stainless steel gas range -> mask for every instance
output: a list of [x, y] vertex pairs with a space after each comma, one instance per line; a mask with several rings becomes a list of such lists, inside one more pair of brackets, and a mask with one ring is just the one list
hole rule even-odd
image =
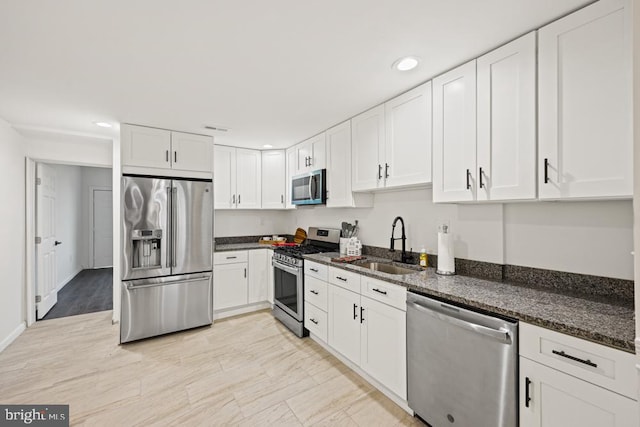
[[274, 306], [272, 314], [299, 337], [307, 336], [308, 332], [303, 326], [304, 316], [304, 255], [325, 252], [337, 252], [339, 249], [340, 229], [310, 227], [306, 245], [282, 247], [277, 247], [274, 251], [272, 263], [274, 267]]

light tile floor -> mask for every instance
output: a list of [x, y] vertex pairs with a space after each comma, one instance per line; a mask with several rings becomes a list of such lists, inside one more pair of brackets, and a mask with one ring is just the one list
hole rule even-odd
[[297, 338], [265, 311], [218, 321], [212, 326], [118, 346], [118, 325], [111, 325], [111, 311], [107, 311], [40, 322], [27, 330], [0, 355], [0, 403], [70, 404], [71, 425], [86, 426], [204, 426], [209, 425], [276, 426], [377, 426], [422, 425], [312, 340]]

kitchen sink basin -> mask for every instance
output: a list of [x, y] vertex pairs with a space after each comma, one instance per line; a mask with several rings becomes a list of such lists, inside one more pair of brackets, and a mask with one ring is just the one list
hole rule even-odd
[[416, 270], [401, 267], [391, 264], [387, 263], [371, 262], [365, 262], [363, 263], [355, 264], [361, 267], [371, 269], [369, 270], [377, 271], [389, 274], [398, 275], [409, 274], [416, 273]]

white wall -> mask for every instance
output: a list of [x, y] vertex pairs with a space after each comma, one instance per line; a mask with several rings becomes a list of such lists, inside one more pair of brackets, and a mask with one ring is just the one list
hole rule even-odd
[[37, 132], [39, 133], [21, 131], [25, 136], [27, 140], [26, 149], [26, 155], [35, 160], [43, 160], [52, 163], [74, 164], [79, 165], [111, 167], [112, 163], [112, 145], [111, 140], [105, 140], [97, 138], [87, 137], [82, 137], [71, 135], [63, 135]]
[[81, 243], [82, 259], [82, 265], [86, 268], [93, 268], [92, 261], [90, 258], [92, 254], [90, 233], [91, 235], [91, 220], [92, 188], [96, 187], [112, 189], [112, 171], [110, 168], [92, 167], [81, 167], [82, 181], [82, 229], [87, 231], [86, 232]]
[[296, 227], [292, 225], [288, 222], [288, 217], [285, 211], [259, 210], [216, 210], [214, 214], [214, 237], [243, 236], [255, 235], [290, 234], [295, 234]]
[[0, 282], [0, 352], [24, 329], [25, 313], [24, 309], [25, 269], [25, 172], [24, 139], [10, 127], [4, 120], [0, 119], [0, 181], [4, 182], [4, 202], [0, 204], [0, 237], [2, 241], [0, 248], [0, 271], [2, 275]]
[[[436, 205], [431, 202], [431, 190], [423, 189], [379, 193], [375, 195], [373, 209], [331, 209], [323, 207], [300, 208], [289, 213], [291, 228], [300, 227], [307, 228], [314, 225], [339, 228], [342, 221], [353, 223], [358, 218], [361, 227], [360, 238], [365, 245], [389, 247], [392, 220], [399, 214], [406, 221], [407, 247], [419, 251], [423, 244], [429, 253], [437, 253], [437, 226], [444, 221], [448, 221], [455, 240], [455, 257], [497, 263], [503, 263], [633, 280], [632, 239], [632, 205], [630, 201], [568, 202], [536, 202], [513, 204]], [[396, 237], [400, 237], [400, 230], [396, 230]]]
[[56, 240], [63, 242], [56, 249], [56, 261], [57, 267], [56, 280], [57, 288], [60, 289], [82, 270], [84, 257], [83, 250], [83, 242], [87, 234], [86, 230], [82, 225], [82, 172], [80, 166], [50, 165], [56, 172], [56, 206], [55, 210]]

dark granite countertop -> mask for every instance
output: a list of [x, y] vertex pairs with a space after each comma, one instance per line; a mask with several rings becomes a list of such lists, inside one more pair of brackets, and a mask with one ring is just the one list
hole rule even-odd
[[[344, 269], [404, 286], [411, 291], [518, 319], [528, 323], [591, 341], [628, 352], [635, 353], [634, 341], [635, 335], [634, 310], [632, 305], [619, 303], [605, 298], [577, 296], [566, 293], [554, 292], [548, 289], [530, 287], [501, 281], [493, 281], [458, 275], [452, 276], [441, 276], [436, 274], [433, 268], [422, 270], [415, 266], [402, 266], [416, 269], [416, 273], [404, 275], [393, 275], [370, 270], [357, 265], [331, 262], [331, 258], [338, 257], [338, 253], [325, 253], [321, 254], [304, 255], [306, 259]], [[388, 262], [390, 260], [367, 256], [368, 261]]]
[[272, 245], [261, 244], [254, 242], [248, 242], [246, 243], [217, 244], [215, 245], [214, 252], [221, 252], [241, 250], [268, 249], [273, 249]]

